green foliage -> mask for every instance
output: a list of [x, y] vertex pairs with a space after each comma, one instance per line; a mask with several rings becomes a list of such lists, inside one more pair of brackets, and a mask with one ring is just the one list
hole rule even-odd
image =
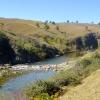
[[60, 72], [57, 76], [56, 74], [55, 80], [57, 83], [58, 84], [61, 86], [73, 85], [80, 84], [80, 76], [79, 78], [78, 73], [77, 73], [72, 69], [68, 69], [70, 70]]
[[52, 24], [55, 25], [57, 24], [53, 21]]
[[0, 29], [3, 30], [5, 24], [4, 23], [0, 23]]
[[84, 59], [79, 63], [84, 67], [86, 67], [91, 64], [91, 63], [90, 59]]
[[5, 69], [2, 70], [5, 71], [1, 77], [0, 75], [0, 86], [1, 86], [8, 80], [12, 78], [23, 74], [22, 72], [15, 72], [15, 73], [11, 71], [13, 70], [7, 69], [3, 70]]
[[40, 81], [42, 80], [38, 81], [30, 88], [29, 89], [28, 91], [27, 89], [28, 93], [26, 93], [30, 96], [34, 96], [33, 97], [37, 95], [40, 95], [42, 93], [49, 93], [47, 94], [51, 95], [55, 94], [58, 90], [59, 92], [60, 88], [55, 82], [51, 81]]
[[100, 68], [99, 64], [100, 66], [100, 53], [96, 51], [96, 52], [93, 53], [89, 56], [91, 57], [86, 57], [79, 62], [80, 66], [80, 73], [81, 73], [83, 77], [85, 77], [89, 75], [94, 71], [95, 71]]
[[16, 36], [16, 34], [12, 32], [10, 32], [8, 33], [14, 36]]
[[0, 38], [3, 38], [7, 36], [3, 33], [5, 32], [0, 31]]
[[52, 98], [47, 94], [49, 93], [43, 93], [38, 96], [38, 100], [52, 100]]

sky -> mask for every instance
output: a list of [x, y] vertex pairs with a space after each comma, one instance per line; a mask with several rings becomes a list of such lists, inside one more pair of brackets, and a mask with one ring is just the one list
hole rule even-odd
[[92, 21], [96, 23], [100, 22], [100, 0], [0, 0], [0, 17], [11, 18], [17, 18], [33, 20], [37, 20], [44, 21], [46, 20], [60, 22], [66, 22], [67, 20], [74, 21], [78, 20], [80, 22], [92, 22]]

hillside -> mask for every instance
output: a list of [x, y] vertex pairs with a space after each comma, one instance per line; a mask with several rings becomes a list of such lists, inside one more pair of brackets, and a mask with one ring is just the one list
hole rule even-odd
[[[57, 55], [61, 55], [65, 53], [70, 49], [70, 50], [73, 48], [68, 48], [67, 44], [69, 39], [69, 41], [70, 41], [77, 37], [86, 35], [87, 33], [92, 32], [96, 33], [98, 36], [100, 32], [100, 27], [99, 25], [81, 24], [63, 23], [51, 23], [43, 22], [28, 20], [18, 19], [14, 19], [0, 18], [0, 43], [1, 47], [0, 52], [1, 59], [0, 63], [15, 63], [17, 59], [18, 62], [16, 63], [28, 63], [37, 61], [42, 60], [47, 58], [51, 58], [56, 56]], [[3, 34], [3, 39], [2, 37]]]
[[61, 97], [60, 96], [60, 100], [100, 100], [100, 70], [98, 70], [92, 74], [84, 80], [83, 80], [82, 84], [79, 85], [73, 88], [66, 93]]
[[[4, 29], [11, 32], [15, 33], [19, 35], [23, 34], [26, 35], [33, 34], [31, 35], [38, 33], [39, 35], [42, 31], [43, 32], [49, 33], [49, 32], [45, 31], [44, 26], [44, 22], [36, 21], [28, 20], [18, 19], [14, 19], [0, 18], [0, 23], [4, 23]], [[50, 31], [50, 33], [58, 33], [58, 32], [61, 33], [58, 31], [57, 31], [56, 26], [59, 26], [59, 31], [60, 29], [62, 33], [63, 32], [69, 33], [71, 37], [72, 36], [83, 35], [87, 33], [88, 31], [97, 32], [95, 33], [100, 33], [100, 26], [95, 24], [90, 24], [82, 23], [84, 24], [78, 23], [80, 24], [75, 23], [77, 24], [73, 23], [57, 23], [55, 24], [49, 23], [50, 27], [49, 31]], [[39, 29], [37, 28], [36, 23], [39, 23], [40, 27]]]

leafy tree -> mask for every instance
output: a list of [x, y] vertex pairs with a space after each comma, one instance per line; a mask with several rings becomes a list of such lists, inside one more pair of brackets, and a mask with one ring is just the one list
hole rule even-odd
[[67, 24], [68, 23], [71, 21], [67, 20]]
[[97, 49], [98, 47], [98, 42], [94, 33], [90, 33], [86, 35], [84, 40], [85, 44], [85, 48], [87, 48], [89, 50], [93, 49]]
[[97, 24], [100, 25], [100, 22]]
[[49, 21], [49, 23], [52, 23], [52, 21]]
[[52, 24], [55, 25], [56, 24], [53, 20]]

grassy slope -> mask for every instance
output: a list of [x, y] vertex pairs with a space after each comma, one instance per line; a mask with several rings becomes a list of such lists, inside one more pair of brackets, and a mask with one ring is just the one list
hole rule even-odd
[[[39, 45], [46, 44], [47, 46], [51, 46], [55, 47], [59, 49], [61, 44], [60, 45], [59, 42], [61, 39], [63, 43], [62, 44], [66, 44], [63, 42], [65, 42], [64, 40], [66, 39], [64, 35], [65, 34], [60, 33], [62, 32], [57, 31], [55, 27], [57, 26], [50, 24], [50, 26], [49, 24], [50, 28], [49, 30], [45, 30], [44, 26], [45, 28], [45, 26], [42, 22], [38, 22], [40, 26], [40, 27], [39, 29], [36, 25], [37, 22], [35, 21], [14, 19], [5, 19], [1, 18], [0, 21], [0, 23], [4, 23], [4, 24], [2, 27], [0, 24], [0, 30], [6, 31], [5, 34], [9, 37], [13, 44], [16, 44], [20, 46], [23, 46], [23, 43], [27, 44], [23, 47], [28, 48], [32, 48], [30, 47], [34, 46], [34, 43], [38, 43]], [[65, 48], [65, 45], [62, 45], [62, 48]], [[46, 38], [48, 38], [47, 42], [46, 39]], [[11, 34], [12, 33], [14, 34]]]
[[[18, 19], [8, 19], [0, 18], [0, 23], [4, 23], [3, 28], [0, 24], [0, 30], [3, 30], [7, 32], [5, 34], [9, 37], [11, 41], [15, 44], [17, 43], [17, 45], [23, 45], [23, 43], [26, 43], [26, 48], [28, 48], [29, 47], [30, 49], [32, 45], [33, 47], [35, 42], [41, 45], [43, 44], [47, 44], [46, 45], [55, 47], [59, 50], [64, 50], [66, 47], [66, 39], [74, 38], [75, 37], [84, 35], [90, 31], [87, 31], [85, 27], [88, 26], [88, 30], [91, 30], [93, 32], [98, 32], [100, 35], [100, 26], [98, 25], [82, 24], [78, 24], [58, 23], [55, 25], [48, 23], [48, 24], [50, 28], [51, 29], [45, 30], [45, 26], [43, 22], [39, 22], [38, 20], [38, 22], [40, 26], [40, 27], [39, 29], [36, 25], [37, 21], [28, 20]], [[57, 26], [59, 26], [59, 30], [56, 29]], [[21, 43], [18, 42], [22, 41], [21, 42]], [[11, 34], [12, 33], [14, 34]], [[28, 47], [27, 46], [28, 44]]]
[[[28, 34], [26, 35], [32, 34], [36, 34], [34, 33], [40, 34], [38, 33], [44, 32], [49, 33], [43, 29], [44, 27], [43, 23], [41, 22], [37, 22], [40, 23], [40, 28], [39, 30], [36, 26], [37, 21], [28, 20], [16, 19], [6, 19], [0, 18], [0, 23], [4, 23], [5, 24], [4, 26], [5, 30], [8, 30], [13, 32], [17, 34], [22, 34], [20, 35], [25, 34], [25, 35]], [[81, 24], [71, 24], [61, 23], [56, 24], [59, 26], [61, 31], [63, 32], [67, 32], [68, 33], [72, 35], [70, 36], [74, 35], [74, 36], [78, 35], [82, 35], [86, 33], [87, 31], [85, 30], [85, 26], [88, 26], [88, 29], [95, 32], [99, 32], [100, 34], [100, 26], [98, 25]], [[61, 33], [57, 31], [55, 27], [55, 25], [49, 24], [50, 26], [50, 30], [48, 31], [55, 33]]]
[[99, 100], [100, 98], [100, 70], [98, 70], [95, 72], [84, 80], [83, 79], [83, 83], [82, 84], [77, 86], [78, 87], [73, 88], [69, 91], [63, 96], [62, 95], [61, 100]]

